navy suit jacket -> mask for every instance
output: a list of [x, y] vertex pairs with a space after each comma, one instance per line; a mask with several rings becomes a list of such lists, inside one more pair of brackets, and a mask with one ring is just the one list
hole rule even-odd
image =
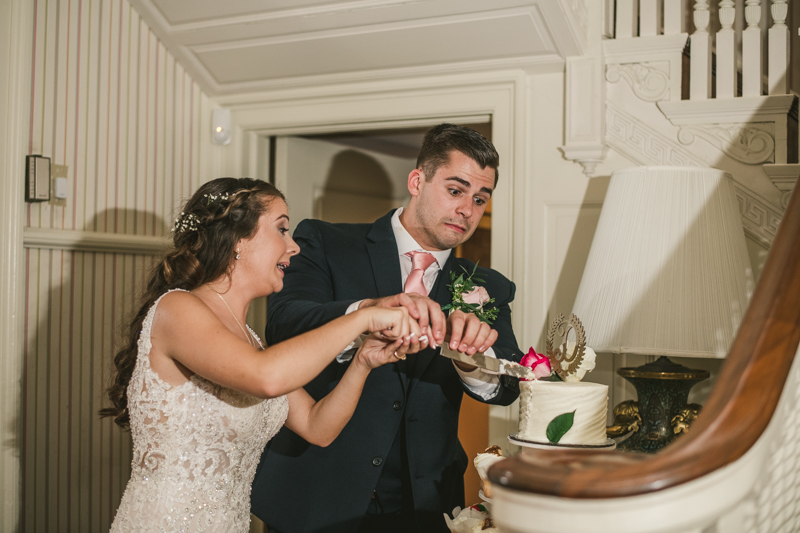
[[[440, 356], [436, 350], [426, 349], [394, 364], [388, 364], [371, 371], [353, 417], [330, 446], [323, 448], [309, 444], [284, 426], [265, 449], [255, 477], [251, 501], [254, 514], [281, 532], [355, 532], [369, 505], [385, 459], [405, 423], [405, 447], [417, 522], [421, 531], [446, 529], [441, 514], [463, 504], [463, 477], [468, 461], [457, 435], [460, 404], [464, 392], [483, 402], [464, 387], [451, 360]], [[332, 224], [316, 220], [303, 220], [293, 234], [301, 249], [286, 272], [284, 289], [269, 299], [266, 338], [270, 345], [312, 329], [343, 315], [351, 303], [367, 298], [376, 298], [402, 293], [400, 258], [391, 225], [392, 211], [372, 224]], [[492, 327], [498, 331], [498, 339], [493, 348], [498, 357], [519, 362], [521, 355], [511, 326], [509, 305], [515, 294], [515, 285], [496, 271], [478, 267], [477, 274], [500, 311]], [[320, 400], [335, 387], [350, 363], [333, 362], [305, 387], [313, 398]], [[450, 255], [429, 295], [442, 306], [450, 302], [450, 271], [465, 266], [471, 273], [474, 263]], [[500, 392], [487, 403], [509, 405], [519, 396], [518, 380], [502, 376]]]

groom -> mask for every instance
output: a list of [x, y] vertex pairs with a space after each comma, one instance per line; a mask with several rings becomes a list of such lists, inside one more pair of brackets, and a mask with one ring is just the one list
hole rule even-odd
[[[394, 365], [386, 365], [371, 372], [354, 415], [337, 439], [325, 449], [311, 445], [284, 427], [265, 449], [254, 480], [251, 501], [252, 511], [268, 525], [270, 532], [448, 532], [442, 514], [463, 505], [463, 475], [469, 461], [457, 437], [459, 411], [463, 393], [488, 404], [509, 405], [518, 397], [518, 383], [512, 378], [485, 374], [481, 370], [440, 356], [437, 350], [429, 348]], [[366, 305], [406, 306], [438, 345], [448, 340], [450, 347], [471, 355], [479, 350], [501, 358], [518, 361], [521, 357], [511, 325], [509, 305], [514, 297], [515, 285], [496, 271], [478, 267], [476, 275], [500, 312], [491, 327], [472, 314], [457, 311], [445, 317], [440, 307], [451, 302], [450, 273], [472, 272], [473, 263], [454, 257], [452, 250], [473, 234], [497, 183], [498, 156], [492, 144], [472, 129], [443, 123], [427, 132], [415, 168], [407, 177], [411, 199], [407, 207], [392, 211], [372, 224], [333, 224], [306, 219], [297, 226], [294, 237], [302, 249], [286, 272], [284, 289], [270, 298], [266, 339], [270, 345], [309, 330]], [[355, 342], [305, 388], [315, 399], [326, 395], [341, 378], [354, 352]]]

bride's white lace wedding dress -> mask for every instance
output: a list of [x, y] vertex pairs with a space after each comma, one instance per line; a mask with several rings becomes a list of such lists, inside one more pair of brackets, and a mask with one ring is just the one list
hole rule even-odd
[[150, 309], [144, 321], [138, 344], [137, 362], [128, 388], [128, 405], [133, 443], [132, 472], [112, 527], [111, 532], [245, 532], [249, 531], [251, 483], [264, 446], [282, 426], [288, 413], [288, 401], [285, 396], [263, 400], [220, 386], [195, 375], [187, 382], [178, 386], [167, 385], [150, 367], [151, 331], [155, 310], [163, 295]]

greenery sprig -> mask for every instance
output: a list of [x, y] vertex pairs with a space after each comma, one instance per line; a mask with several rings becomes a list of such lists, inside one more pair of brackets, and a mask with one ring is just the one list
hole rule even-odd
[[450, 271], [451, 283], [447, 285], [452, 295], [452, 302], [442, 307], [442, 310], [451, 312], [455, 310], [460, 310], [467, 313], [474, 313], [481, 321], [491, 324], [497, 317], [499, 312], [498, 308], [490, 305], [495, 302], [495, 298], [490, 298], [480, 303], [471, 303], [465, 302], [464, 297], [476, 290], [483, 289], [475, 283], [486, 283], [483, 279], [475, 276], [478, 264], [476, 264], [471, 273], [461, 265], [462, 273], [458, 273], [455, 271]]

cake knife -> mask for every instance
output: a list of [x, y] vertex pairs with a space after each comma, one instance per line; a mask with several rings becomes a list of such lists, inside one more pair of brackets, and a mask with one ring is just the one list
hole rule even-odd
[[518, 363], [486, 356], [483, 352], [477, 352], [471, 356], [457, 351], [451, 350], [446, 344], [441, 346], [441, 355], [460, 362], [481, 368], [488, 373], [508, 375], [517, 378], [525, 378], [531, 380], [536, 380], [535, 375], [531, 369]]

